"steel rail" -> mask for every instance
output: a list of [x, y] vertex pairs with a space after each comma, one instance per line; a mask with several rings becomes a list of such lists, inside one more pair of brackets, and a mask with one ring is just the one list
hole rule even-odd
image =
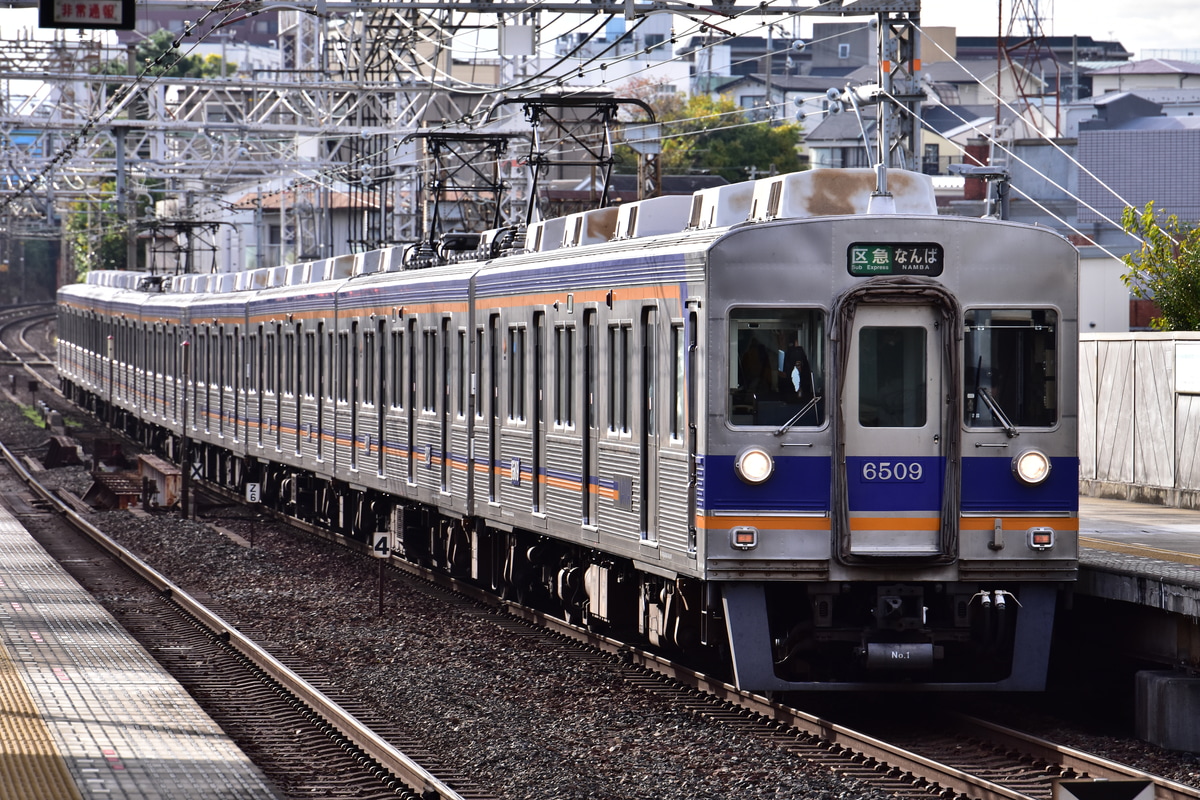
[[8, 448], [0, 442], [0, 454], [31, 488], [73, 525], [110, 554], [222, 638], [265, 673], [294, 693], [309, 707], [365, 753], [423, 797], [442, 800], [466, 800], [457, 792], [361, 724], [354, 716], [303, 679], [159, 572], [141, 561], [131, 552], [113, 540], [61, 501], [56, 494], [38, 482]]
[[1072, 748], [1064, 746], [1018, 731], [967, 715], [957, 714], [951, 716], [963, 724], [985, 731], [989, 741], [1025, 753], [1047, 763], [1055, 764], [1076, 774], [1102, 780], [1139, 780], [1151, 783], [1155, 788], [1154, 797], [1158, 800], [1194, 800], [1200, 797], [1200, 789], [1175, 782]]

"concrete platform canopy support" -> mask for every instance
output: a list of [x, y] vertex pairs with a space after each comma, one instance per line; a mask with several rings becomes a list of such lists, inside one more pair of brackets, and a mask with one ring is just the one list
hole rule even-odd
[[1195, 723], [1200, 717], [1200, 677], [1173, 670], [1157, 671], [1146, 670], [1138, 672], [1135, 679], [1136, 717], [1136, 735], [1143, 740], [1167, 749], [1190, 752], [1200, 752], [1200, 727]]

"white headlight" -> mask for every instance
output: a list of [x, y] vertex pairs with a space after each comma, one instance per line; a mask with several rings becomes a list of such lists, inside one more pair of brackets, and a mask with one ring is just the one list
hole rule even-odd
[[1036, 486], [1044, 482], [1050, 473], [1051, 465], [1049, 458], [1041, 451], [1032, 449], [1021, 452], [1012, 460], [1012, 472], [1016, 478], [1027, 485]]
[[735, 470], [740, 479], [748, 483], [754, 485], [760, 484], [768, 479], [773, 471], [773, 460], [769, 454], [757, 447], [751, 447], [741, 452], [735, 462]]

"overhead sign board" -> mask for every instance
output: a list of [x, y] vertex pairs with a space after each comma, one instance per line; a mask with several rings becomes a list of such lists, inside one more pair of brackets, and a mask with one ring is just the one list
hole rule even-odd
[[39, 26], [45, 28], [82, 29], [132, 30], [135, 26], [135, 0], [39, 0]]
[[854, 277], [869, 277], [883, 275], [908, 275], [934, 277], [941, 275], [944, 267], [944, 248], [938, 243], [915, 243], [857, 242], [848, 247], [848, 271]]

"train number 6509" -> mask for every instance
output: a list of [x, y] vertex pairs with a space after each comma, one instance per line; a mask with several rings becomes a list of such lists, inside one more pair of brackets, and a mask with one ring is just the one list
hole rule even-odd
[[869, 482], [885, 482], [902, 481], [919, 482], [923, 477], [923, 468], [920, 462], [867, 461], [862, 464], [862, 480]]

